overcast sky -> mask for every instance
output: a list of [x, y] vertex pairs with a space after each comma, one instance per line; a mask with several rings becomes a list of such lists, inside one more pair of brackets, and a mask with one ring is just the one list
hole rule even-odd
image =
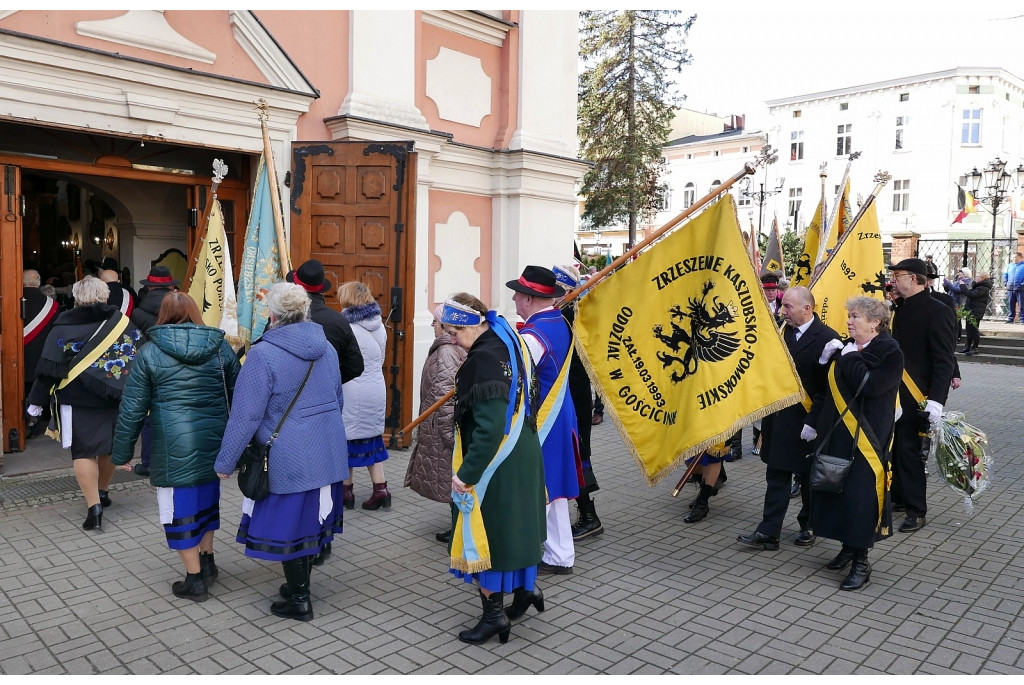
[[684, 107], [721, 114], [748, 114], [747, 128], [763, 128], [767, 123], [763, 101], [960, 67], [1002, 67], [1024, 79], [1024, 0], [1000, 0], [984, 2], [850, 0], [840, 3], [781, 0], [770, 1], [732, 0], [726, 3], [683, 2], [678, 6], [684, 13], [698, 16], [686, 42], [694, 61], [678, 75], [680, 88], [687, 97]]

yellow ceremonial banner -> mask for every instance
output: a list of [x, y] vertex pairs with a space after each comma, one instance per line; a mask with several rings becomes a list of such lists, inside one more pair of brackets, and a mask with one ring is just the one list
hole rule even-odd
[[861, 295], [869, 296], [881, 300], [885, 299], [885, 269], [881, 235], [878, 224], [875, 203], [871, 202], [861, 218], [839, 244], [810, 290], [815, 296], [817, 312], [822, 322], [839, 332], [845, 331], [847, 318], [845, 304], [850, 297]]
[[[227, 252], [227, 247], [222, 210], [219, 201], [214, 198], [207, 230], [200, 248], [194, 276], [188, 293], [199, 306], [204, 324], [213, 327], [221, 327], [225, 288], [225, 259]], [[233, 280], [230, 289], [233, 296]], [[227, 278], [232, 278], [229, 270]]]
[[592, 378], [600, 384], [606, 409], [640, 467], [649, 486], [656, 484], [687, 458], [726, 440], [740, 428], [769, 414], [801, 401], [805, 396], [791, 360], [760, 289], [760, 280], [743, 243], [731, 197], [727, 195], [686, 225], [678, 229], [595, 286], [580, 300], [575, 330], [577, 347]]
[[811, 280], [813, 268], [816, 257], [820, 239], [822, 219], [822, 204], [820, 200], [812, 219], [806, 231], [804, 244], [800, 258], [796, 261], [794, 277], [790, 286], [808, 286]]

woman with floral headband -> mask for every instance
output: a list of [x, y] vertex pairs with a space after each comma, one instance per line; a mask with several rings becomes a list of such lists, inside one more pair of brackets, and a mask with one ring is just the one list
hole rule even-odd
[[476, 627], [459, 633], [460, 641], [480, 645], [496, 634], [503, 643], [508, 640], [511, 624], [502, 604], [506, 592], [516, 593], [508, 614], [520, 616], [532, 605], [539, 611], [544, 610], [544, 597], [535, 584], [546, 529], [544, 472], [540, 444], [536, 430], [537, 388], [529, 351], [511, 326], [472, 295], [460, 292], [444, 302], [441, 323], [455, 343], [469, 352], [456, 376], [455, 415], [456, 437], [452, 465], [453, 530], [450, 543], [451, 571], [455, 576], [478, 584], [483, 613]]
[[141, 333], [120, 310], [106, 302], [109, 292], [107, 284], [94, 276], [86, 276], [71, 287], [76, 307], [59, 315], [46, 339], [36, 370], [35, 380], [28, 398], [30, 415], [40, 416], [44, 404], [51, 404], [55, 431], [51, 433], [65, 449], [70, 448], [76, 478], [87, 504], [87, 516], [82, 526], [86, 531], [101, 528], [103, 508], [111, 506], [108, 490], [114, 471], [110, 455], [121, 396], [128, 374], [135, 359]]

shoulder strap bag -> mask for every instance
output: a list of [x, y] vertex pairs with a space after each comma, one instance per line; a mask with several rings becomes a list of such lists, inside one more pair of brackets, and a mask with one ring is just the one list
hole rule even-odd
[[254, 436], [240, 458], [239, 463], [238, 483], [239, 489], [246, 498], [256, 501], [264, 500], [270, 493], [268, 465], [269, 465], [269, 454], [272, 444], [277, 438], [285, 420], [294, 406], [308, 379], [313, 367], [313, 362], [311, 361], [303, 380], [268, 441], [264, 445]]
[[[841, 424], [852, 403], [860, 393], [870, 376], [870, 372], [866, 372], [852, 399], [820, 442], [817, 450], [808, 456], [813, 459], [809, 477], [809, 481], [812, 492], [842, 493], [853, 460], [852, 456], [847, 458], [825, 454], [822, 451], [832, 433], [837, 426]], [[856, 445], [858, 435], [854, 435], [854, 445]], [[857, 434], [860, 430], [860, 424], [858, 420]]]

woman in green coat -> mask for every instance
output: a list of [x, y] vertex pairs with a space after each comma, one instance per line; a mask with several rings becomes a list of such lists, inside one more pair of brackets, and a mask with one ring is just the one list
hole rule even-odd
[[[546, 529], [544, 472], [536, 418], [538, 390], [529, 351], [512, 327], [475, 297], [460, 292], [445, 302], [441, 322], [455, 343], [469, 352], [456, 376], [455, 413], [456, 436], [452, 479], [453, 523], [450, 547], [452, 573], [468, 583], [478, 583], [483, 613], [478, 625], [459, 634], [460, 641], [480, 645], [497, 634], [502, 644], [508, 640], [511, 619], [523, 615], [531, 605], [543, 612], [543, 595], [535, 585]], [[516, 592], [507, 616], [502, 603], [505, 592]]]
[[229, 400], [241, 365], [220, 329], [204, 326], [196, 303], [184, 292], [172, 292], [163, 299], [156, 323], [147, 333], [150, 341], [141, 348], [124, 389], [114, 437], [113, 464], [120, 465], [130, 463], [145, 417], [150, 414], [153, 436], [149, 481], [157, 490], [160, 521], [164, 525], [168, 546], [178, 552], [186, 569], [186, 578], [171, 585], [173, 595], [199, 602], [208, 598], [208, 585], [218, 576], [213, 554], [213, 532], [219, 528], [220, 480], [214, 468], [229, 412]]

